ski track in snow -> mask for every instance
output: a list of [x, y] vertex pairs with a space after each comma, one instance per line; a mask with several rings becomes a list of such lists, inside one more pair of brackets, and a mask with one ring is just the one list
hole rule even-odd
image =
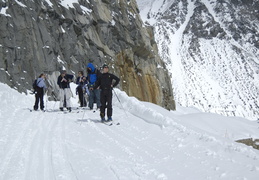
[[[129, 180], [183, 179], [257, 179], [259, 174], [259, 167], [258, 163], [259, 155], [258, 151], [244, 145], [235, 143], [230, 139], [214, 136], [183, 123], [174, 114], [154, 105], [139, 102], [134, 98], [127, 97], [124, 92], [116, 91], [123, 103], [123, 107], [127, 107], [127, 116], [119, 103], [114, 98], [114, 119], [119, 121], [121, 125], [108, 126], [99, 122], [99, 113], [87, 110], [73, 110], [78, 113], [40, 112], [30, 112], [26, 107], [33, 104], [34, 98], [30, 96], [16, 95], [21, 99], [21, 103], [15, 104], [16, 98], [1, 101], [0, 106], [5, 107], [1, 109], [0, 134], [0, 179], [6, 180], [11, 179], [60, 179], [79, 180], [88, 179]], [[0, 92], [0, 98], [6, 97], [7, 92]], [[54, 103], [48, 101], [48, 107], [53, 107]], [[54, 108], [58, 110], [58, 102]], [[158, 121], [165, 124], [165, 126], [160, 125]], [[152, 119], [154, 117], [162, 119]]]

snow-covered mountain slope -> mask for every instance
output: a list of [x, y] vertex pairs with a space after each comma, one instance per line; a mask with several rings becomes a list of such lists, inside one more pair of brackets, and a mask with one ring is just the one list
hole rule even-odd
[[184, 106], [194, 106], [206, 112], [213, 112], [226, 115], [235, 116], [240, 116], [256, 120], [259, 116], [259, 44], [259, 19], [258, 12], [259, 0], [243, 1], [189, 0], [137, 0], [143, 21], [154, 26], [156, 40], [159, 46], [160, 55], [167, 65], [172, 77], [172, 84], [174, 89], [175, 101]]
[[141, 102], [135, 98], [127, 96], [125, 92], [115, 90], [121, 102], [120, 104], [114, 95], [114, 121], [119, 121], [121, 125], [108, 126], [99, 122], [99, 113], [88, 110], [77, 110], [77, 98], [73, 98], [73, 112], [67, 114], [57, 111], [59, 103], [45, 101], [47, 112], [31, 112], [27, 109], [32, 107], [34, 102], [34, 96], [21, 94], [5, 85], [0, 83], [0, 160], [0, 179], [6, 180], [17, 179], [21, 180], [33, 179], [42, 180], [40, 179], [91, 180], [97, 179], [114, 180], [135, 180], [206, 179], [242, 179], [257, 180], [259, 176], [259, 151], [245, 145], [234, 142], [241, 138], [259, 138], [258, 123], [240, 118], [223, 116], [214, 114], [202, 113], [196, 109], [178, 107], [176, 111], [171, 112], [151, 103]]

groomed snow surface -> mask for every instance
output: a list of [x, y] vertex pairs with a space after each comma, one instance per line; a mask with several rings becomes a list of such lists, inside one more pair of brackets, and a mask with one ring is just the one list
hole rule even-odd
[[[71, 180], [157, 180], [170, 180], [174, 179], [181, 180], [225, 179], [229, 180], [238, 179], [259, 180], [259, 151], [245, 145], [237, 143], [234, 140], [249, 138], [259, 138], [259, 124], [255, 121], [251, 121], [240, 118], [226, 117], [215, 114], [202, 113], [195, 109], [178, 107], [178, 111], [170, 112], [153, 104], [139, 101], [133, 97], [129, 97], [123, 92], [117, 89], [115, 90], [121, 102], [120, 104], [115, 95], [113, 99], [114, 111], [113, 119], [120, 122], [120, 125], [108, 126], [99, 122], [99, 113], [88, 110], [77, 110], [77, 97], [72, 98], [73, 104], [73, 112], [64, 114], [58, 110], [59, 103], [45, 101], [47, 112], [36, 111], [30, 112], [34, 102], [34, 96], [21, 94], [4, 84], [0, 84], [0, 180], [14, 179], [25, 180], [56, 180], [60, 179]], [[74, 84], [71, 90], [75, 89]]]

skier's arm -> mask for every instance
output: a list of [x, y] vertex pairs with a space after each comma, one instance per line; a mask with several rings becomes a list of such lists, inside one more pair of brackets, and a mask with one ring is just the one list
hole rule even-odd
[[101, 77], [102, 73], [97, 69], [97, 74], [96, 72], [97, 78], [98, 79]]
[[47, 86], [44, 80], [44, 84], [43, 88], [46, 89], [47, 89]]
[[60, 88], [61, 79], [61, 76], [59, 76], [57, 80], [57, 84]]
[[73, 75], [68, 74], [66, 75], [67, 79], [72, 81], [74, 77]]
[[116, 87], [119, 83], [120, 80], [117, 76], [113, 75], [113, 80], [114, 78], [115, 82], [112, 86], [112, 87]]
[[102, 78], [97, 78], [99, 79], [95, 82], [94, 89], [97, 89], [100, 85], [100, 79]]
[[42, 88], [47, 89], [47, 87], [44, 79], [41, 79], [38, 84], [39, 87]]
[[77, 85], [79, 85], [80, 81], [79, 83], [80, 77], [77, 77], [76, 82]]

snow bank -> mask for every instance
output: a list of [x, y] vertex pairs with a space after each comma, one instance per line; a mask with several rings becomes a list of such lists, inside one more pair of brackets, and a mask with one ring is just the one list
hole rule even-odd
[[[149, 123], [159, 125], [157, 126], [163, 127], [167, 126], [172, 125], [173, 121], [173, 119], [166, 116], [165, 116], [159, 112], [156, 111], [148, 106], [149, 103], [139, 101], [134, 97], [129, 97], [125, 92], [118, 90], [120, 89], [115, 89], [115, 93], [116, 93], [120, 101], [123, 108], [132, 114], [144, 120]], [[115, 102], [119, 100], [117, 98], [115, 94], [115, 96], [113, 96], [113, 102]], [[165, 108], [164, 111], [166, 111]]]
[[115, 89], [117, 95], [121, 102], [119, 105], [118, 100], [114, 94], [113, 100], [114, 104], [116, 104], [121, 108], [122, 105], [125, 111], [125, 114], [130, 113], [148, 123], [157, 125], [162, 128], [170, 126], [176, 128], [185, 133], [202, 134], [202, 136], [207, 136], [207, 138], [214, 139], [215, 136], [218, 139], [227, 139], [233, 141], [241, 139], [251, 138], [255, 139], [259, 139], [259, 126], [257, 122], [248, 120], [244, 118], [234, 117], [227, 117], [222, 115], [211, 113], [204, 113], [195, 108], [189, 108], [178, 106], [176, 111], [168, 111], [161, 107], [151, 103], [139, 101], [134, 97], [129, 97], [125, 92]]

